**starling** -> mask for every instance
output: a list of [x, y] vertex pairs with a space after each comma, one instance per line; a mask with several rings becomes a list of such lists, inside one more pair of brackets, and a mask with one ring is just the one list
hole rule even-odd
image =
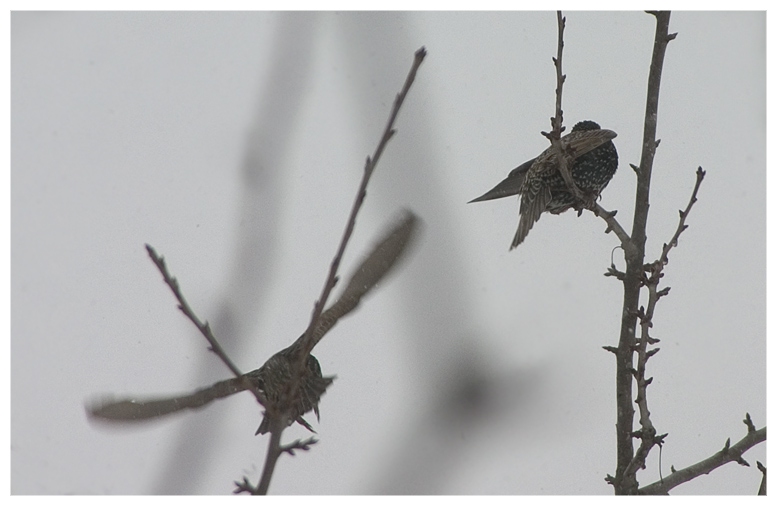
[[508, 177], [487, 193], [471, 201], [475, 202], [495, 199], [520, 194], [521, 198], [519, 226], [510, 249], [514, 248], [521, 244], [543, 212], [559, 214], [571, 208], [581, 210], [592, 206], [615, 173], [618, 165], [617, 151], [611, 140], [618, 135], [610, 130], [601, 129], [597, 123], [587, 120], [576, 123], [569, 134], [561, 138], [562, 149], [567, 157], [567, 166], [576, 185], [583, 195], [584, 200], [580, 202], [569, 190], [559, 170], [556, 151], [550, 147], [537, 157], [522, 164], [510, 172]]
[[[262, 367], [246, 374], [264, 394], [266, 398], [266, 412], [256, 434], [264, 434], [270, 430], [270, 422], [267, 411], [275, 412], [288, 410], [290, 416], [288, 420], [289, 426], [295, 421], [313, 432], [312, 428], [301, 416], [311, 410], [319, 417], [319, 410], [318, 405], [320, 398], [333, 381], [334, 377], [323, 377], [318, 360], [312, 355], [307, 356], [305, 369], [301, 373], [301, 377], [295, 392], [286, 392], [292, 380], [292, 370], [293, 362], [298, 360], [299, 352], [298, 341], [272, 356]], [[291, 398], [284, 398], [290, 394]]]

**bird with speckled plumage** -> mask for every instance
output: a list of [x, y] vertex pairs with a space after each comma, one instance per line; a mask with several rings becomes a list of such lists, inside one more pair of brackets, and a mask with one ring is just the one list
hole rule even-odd
[[617, 152], [612, 140], [617, 136], [615, 132], [601, 128], [597, 123], [588, 120], [577, 123], [567, 135], [561, 137], [561, 145], [573, 180], [583, 196], [583, 201], [578, 200], [570, 191], [560, 172], [556, 149], [550, 147], [537, 157], [526, 162], [511, 171], [505, 180], [483, 195], [470, 202], [476, 202], [496, 199], [519, 194], [521, 199], [519, 225], [510, 249], [513, 249], [523, 242], [531, 229], [544, 212], [559, 214], [573, 208], [579, 210], [592, 207], [617, 170], [618, 162]]

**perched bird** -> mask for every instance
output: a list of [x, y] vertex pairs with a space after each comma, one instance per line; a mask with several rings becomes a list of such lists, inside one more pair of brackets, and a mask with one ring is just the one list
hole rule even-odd
[[618, 155], [612, 140], [618, 135], [610, 130], [601, 129], [597, 123], [588, 120], [577, 123], [567, 135], [561, 137], [561, 143], [572, 178], [584, 197], [582, 201], [569, 191], [560, 171], [556, 151], [551, 147], [535, 158], [524, 163], [511, 171], [505, 180], [483, 195], [470, 202], [476, 202], [490, 200], [520, 194], [521, 200], [519, 225], [511, 246], [511, 250], [523, 242], [530, 230], [544, 212], [559, 214], [571, 208], [579, 210], [593, 206], [602, 191], [613, 177], [618, 165]]

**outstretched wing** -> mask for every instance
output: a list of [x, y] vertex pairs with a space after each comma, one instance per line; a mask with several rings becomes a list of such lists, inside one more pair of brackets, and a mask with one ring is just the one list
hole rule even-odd
[[245, 386], [238, 377], [218, 382], [209, 387], [198, 390], [190, 394], [173, 397], [140, 400], [134, 399], [127, 399], [117, 400], [111, 397], [106, 397], [91, 402], [87, 407], [87, 413], [91, 419], [114, 422], [137, 422], [170, 414], [185, 409], [194, 409], [199, 408], [217, 399], [225, 397], [244, 390]]

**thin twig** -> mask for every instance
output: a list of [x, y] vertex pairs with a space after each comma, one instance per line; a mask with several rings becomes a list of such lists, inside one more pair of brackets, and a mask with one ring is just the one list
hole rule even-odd
[[621, 245], [624, 249], [630, 246], [631, 242], [631, 238], [615, 218], [617, 211], [607, 211], [596, 202], [593, 211], [596, 216], [600, 217], [607, 223], [608, 227], [605, 231], [605, 233], [614, 232], [621, 242]]
[[[417, 226], [418, 219], [415, 214], [406, 209], [404, 215], [390, 231], [373, 248], [365, 257], [349, 280], [338, 300], [322, 313], [314, 330], [309, 334], [303, 334], [295, 345], [301, 348], [303, 354], [309, 354], [316, 345], [337, 322], [341, 318], [348, 314], [357, 307], [363, 297], [373, 289], [398, 262], [405, 253], [412, 242]], [[302, 348], [302, 340], [308, 348]]]
[[259, 483], [252, 495], [266, 495], [270, 484], [277, 461], [282, 453], [281, 444], [281, 438], [283, 431], [287, 425], [285, 419], [281, 417], [274, 417], [270, 419], [270, 439], [268, 443], [268, 449], [262, 475]]
[[566, 77], [562, 71], [562, 60], [564, 43], [563, 36], [565, 25], [565, 19], [562, 15], [562, 11], [557, 11], [558, 34], [557, 45], [557, 55], [553, 60], [556, 71], [557, 86], [556, 87], [555, 115], [551, 119], [552, 132], [540, 132], [548, 139], [555, 150], [558, 162], [559, 171], [567, 186], [570, 191], [578, 200], [582, 200], [583, 196], [572, 178], [563, 147], [560, 140], [564, 127], [562, 126], [563, 120], [562, 99], [563, 87]]
[[[304, 334], [309, 335], [315, 328], [332, 290], [337, 282], [337, 272], [345, 250], [354, 228], [357, 215], [362, 205], [366, 195], [366, 187], [385, 147], [395, 132], [393, 126], [401, 107], [414, 80], [418, 69], [426, 56], [426, 51], [423, 47], [416, 51], [412, 66], [400, 93], [396, 96], [391, 113], [379, 143], [372, 157], [368, 157], [365, 164], [363, 177], [350, 213], [345, 230], [336, 254], [331, 264], [329, 272], [320, 296], [315, 304], [311, 319]], [[304, 361], [304, 357], [299, 358]]]
[[649, 335], [649, 330], [652, 326], [652, 320], [656, 304], [659, 298], [657, 286], [660, 273], [656, 272], [655, 276], [647, 285], [649, 294], [647, 310], [641, 307], [638, 316], [640, 320], [640, 336], [637, 349], [637, 367], [634, 373], [637, 384], [637, 397], [635, 401], [638, 407], [640, 415], [639, 419], [641, 428], [638, 433], [641, 440], [639, 448], [624, 472], [626, 476], [636, 475], [636, 472], [644, 467], [648, 454], [655, 444], [661, 444], [666, 435], [656, 436], [656, 430], [651, 421], [647, 398], [647, 387], [652, 382], [652, 378], [646, 378], [646, 364], [648, 359], [660, 350], [658, 348], [648, 351], [646, 346], [659, 342]]
[[265, 462], [259, 484], [256, 487], [251, 484], [247, 477], [243, 477], [243, 482], [235, 482], [236, 487], [235, 494], [246, 492], [252, 495], [266, 495], [269, 487], [275, 465], [279, 457], [283, 452], [282, 446], [280, 441], [285, 421], [281, 418], [275, 417], [270, 420], [270, 441], [268, 445], [268, 451], [265, 457]]
[[766, 475], [767, 471], [766, 467], [759, 461], [757, 461], [757, 467], [762, 473], [762, 480], [758, 491], [758, 495], [767, 495], [766, 489], [767, 485], [767, 479]]
[[693, 205], [696, 203], [698, 191], [706, 173], [700, 165], [696, 172], [696, 183], [689, 202], [685, 210], [680, 210], [679, 212], [680, 218], [678, 227], [670, 241], [664, 245], [659, 261], [662, 265], [666, 265], [668, 262], [668, 255], [672, 248], [677, 246], [679, 235], [689, 227], [685, 223], [686, 219]]
[[296, 450], [309, 451], [311, 446], [317, 443], [319, 441], [314, 437], [310, 437], [310, 438], [303, 440], [298, 439], [291, 443], [286, 445], [281, 445], [281, 451], [288, 453], [294, 457]]
[[749, 413], [746, 413], [746, 416], [743, 422], [746, 426], [748, 430], [748, 432], [754, 432], [756, 429], [751, 417]]
[[161, 273], [165, 282], [171, 289], [179, 304], [178, 307], [194, 324], [206, 339], [210, 345], [209, 350], [217, 355], [237, 378], [241, 378], [246, 388], [250, 390], [254, 395], [259, 403], [265, 404], [264, 394], [251, 382], [247, 379], [227, 355], [212, 332], [209, 324], [206, 320], [204, 324], [196, 315], [189, 305], [182, 293], [177, 279], [170, 274], [167, 268], [164, 257], [157, 254], [156, 250], [147, 243], [146, 248], [149, 255]]

